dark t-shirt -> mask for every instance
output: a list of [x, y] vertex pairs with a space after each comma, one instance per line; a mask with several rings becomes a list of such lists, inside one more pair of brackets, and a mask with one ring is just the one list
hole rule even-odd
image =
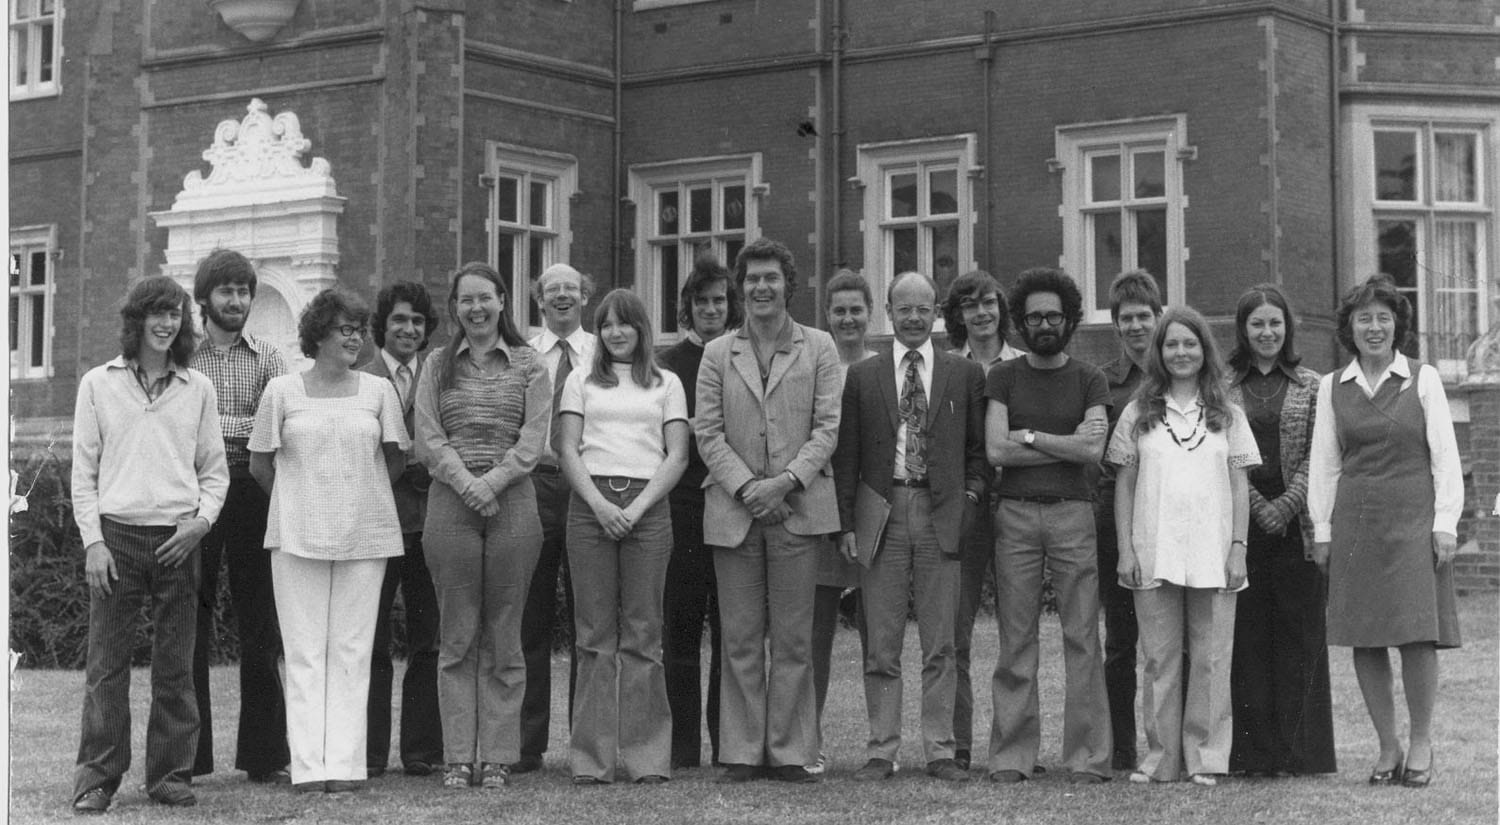
[[[705, 351], [704, 347], [685, 337], [680, 341], [657, 357], [660, 366], [675, 373], [681, 382], [685, 392], [688, 414], [691, 419], [696, 413], [696, 392], [698, 371]], [[707, 476], [706, 466], [699, 453], [696, 440], [690, 433], [689, 444], [688, 464], [676, 487], [684, 489], [698, 490]]]
[[[986, 396], [1007, 405], [1009, 429], [1028, 429], [1056, 435], [1072, 435], [1090, 407], [1107, 405], [1109, 401], [1108, 381], [1099, 368], [1070, 357], [1061, 368], [1043, 370], [1032, 367], [1025, 357], [996, 364], [988, 373]], [[1029, 467], [1005, 467], [1000, 477], [999, 494], [1003, 497], [1056, 496], [1090, 501], [1094, 493], [1090, 468], [1067, 461]]]

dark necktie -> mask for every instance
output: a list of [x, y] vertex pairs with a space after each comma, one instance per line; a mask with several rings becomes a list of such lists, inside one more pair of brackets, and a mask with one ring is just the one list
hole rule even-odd
[[907, 477], [912, 480], [926, 479], [926, 463], [923, 430], [928, 409], [927, 399], [921, 383], [918, 370], [922, 355], [916, 351], [909, 351], [904, 358], [906, 365], [898, 407], [906, 432], [905, 466]]
[[561, 456], [559, 447], [561, 435], [559, 423], [560, 403], [563, 389], [572, 369], [571, 349], [569, 343], [565, 340], [559, 340], [558, 346], [560, 350], [559, 359], [552, 396], [552, 417], [550, 426], [551, 436], [549, 442], [550, 450], [554, 456]]

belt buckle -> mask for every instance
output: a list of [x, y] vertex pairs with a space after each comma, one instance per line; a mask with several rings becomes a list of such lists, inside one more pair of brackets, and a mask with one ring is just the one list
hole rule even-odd
[[[607, 486], [612, 492], [621, 493], [628, 491], [631, 483], [631, 479], [623, 477], [611, 476], [605, 479]], [[623, 485], [619, 487], [615, 486], [617, 481]]]

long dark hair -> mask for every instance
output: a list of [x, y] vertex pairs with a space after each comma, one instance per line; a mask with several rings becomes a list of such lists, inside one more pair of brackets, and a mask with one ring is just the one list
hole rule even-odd
[[168, 276], [152, 276], [141, 280], [132, 287], [120, 312], [122, 323], [120, 338], [121, 352], [126, 359], [138, 358], [146, 316], [175, 309], [181, 313], [180, 327], [168, 350], [169, 362], [178, 367], [187, 367], [196, 346], [196, 332], [193, 318], [191, 298], [183, 287]]
[[1195, 309], [1185, 306], [1173, 306], [1165, 310], [1156, 327], [1144, 379], [1135, 396], [1135, 402], [1142, 405], [1144, 413], [1135, 425], [1135, 434], [1138, 438], [1166, 419], [1166, 397], [1173, 381], [1164, 361], [1162, 350], [1168, 329], [1173, 323], [1182, 325], [1198, 338], [1203, 356], [1203, 364], [1197, 376], [1199, 396], [1205, 410], [1205, 420], [1210, 432], [1220, 432], [1228, 425], [1231, 415], [1224, 377], [1216, 342], [1205, 318]]
[[[606, 295], [597, 308], [594, 317], [596, 335], [601, 333], [608, 315], [613, 312], [617, 321], [634, 328], [637, 334], [637, 343], [631, 359], [631, 373], [633, 381], [642, 388], [651, 388], [663, 380], [655, 361], [653, 339], [648, 313], [644, 304], [634, 292], [626, 289], [615, 289]], [[601, 340], [596, 346], [591, 370], [587, 380], [603, 387], [614, 387], [619, 384], [613, 368], [613, 357]]]
[[725, 326], [726, 331], [736, 329], [743, 325], [745, 316], [743, 295], [734, 282], [733, 273], [710, 253], [703, 253], [695, 259], [691, 273], [681, 289], [677, 318], [680, 329], [689, 330], [694, 329], [693, 304], [698, 295], [716, 283], [722, 282], [726, 288], [727, 312]]
[[511, 348], [527, 346], [526, 340], [518, 331], [509, 313], [512, 309], [509, 298], [509, 292], [497, 271], [485, 263], [476, 261], [463, 264], [452, 276], [448, 304], [448, 312], [455, 329], [454, 335], [442, 352], [439, 376], [439, 392], [444, 391], [451, 387], [454, 379], [454, 354], [466, 334], [457, 312], [457, 298], [460, 280], [466, 276], [482, 277], [492, 283], [498, 295], [505, 299], [498, 315], [498, 328], [500, 339]]
[[1301, 359], [1295, 348], [1294, 318], [1288, 302], [1279, 287], [1270, 283], [1263, 283], [1252, 287], [1239, 297], [1235, 317], [1235, 348], [1228, 360], [1229, 367], [1237, 371], [1246, 371], [1254, 364], [1255, 353], [1246, 329], [1248, 318], [1255, 310], [1264, 305], [1274, 306], [1282, 312], [1285, 332], [1282, 347], [1277, 356], [1278, 363], [1291, 367], [1297, 366]]

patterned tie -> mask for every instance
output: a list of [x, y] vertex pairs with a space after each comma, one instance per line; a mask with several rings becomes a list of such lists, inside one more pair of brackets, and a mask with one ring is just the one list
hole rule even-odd
[[409, 367], [405, 364], [400, 364], [397, 370], [394, 383], [398, 393], [398, 397], [404, 409], [410, 394], [412, 373]]
[[898, 407], [906, 432], [905, 467], [908, 479], [921, 480], [926, 478], [927, 472], [923, 431], [928, 409], [927, 399], [921, 383], [918, 370], [922, 357], [918, 351], [909, 351], [904, 358], [906, 365]]
[[560, 455], [560, 438], [559, 415], [562, 392], [567, 379], [572, 370], [571, 347], [567, 341], [560, 339], [558, 345], [560, 350], [558, 366], [555, 378], [552, 399], [553, 408], [550, 426], [551, 436], [549, 440], [550, 450], [554, 457]]

